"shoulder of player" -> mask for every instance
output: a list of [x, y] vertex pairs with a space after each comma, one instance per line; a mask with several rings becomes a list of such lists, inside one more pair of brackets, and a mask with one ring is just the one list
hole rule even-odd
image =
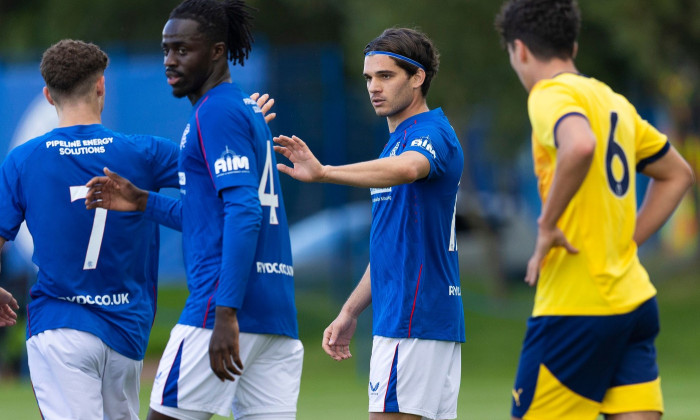
[[245, 101], [246, 98], [238, 95], [222, 94], [210, 95], [207, 100], [200, 104], [195, 112], [199, 120], [208, 120], [223, 121], [229, 119], [239, 120], [247, 118], [249, 114], [248, 107]]

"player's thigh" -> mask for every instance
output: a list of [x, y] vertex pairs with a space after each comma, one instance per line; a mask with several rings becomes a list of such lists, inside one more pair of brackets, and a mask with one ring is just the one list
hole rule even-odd
[[641, 412], [634, 412], [606, 415], [605, 418], [607, 420], [661, 420], [661, 413], [656, 411], [643, 411]]
[[143, 363], [143, 361], [137, 361], [124, 356], [109, 347], [107, 353], [102, 381], [102, 393], [104, 404], [104, 414], [106, 419], [127, 419], [138, 420], [139, 410], [139, 401], [140, 379]]
[[405, 338], [400, 339], [374, 336], [370, 365], [369, 402], [369, 411], [379, 413], [400, 413], [421, 416], [432, 419], [450, 419], [456, 417], [457, 400], [461, 378], [461, 344], [454, 342]]
[[30, 375], [38, 404], [44, 418], [49, 419], [69, 418], [74, 419], [94, 419], [103, 417], [102, 374], [105, 361], [105, 353], [108, 348], [98, 337], [85, 332], [69, 329], [56, 329], [43, 332], [29, 338], [26, 343]]
[[278, 335], [252, 334], [241, 333], [241, 345], [246, 347], [246, 358], [244, 362], [244, 369], [240, 378], [233, 404], [233, 411], [235, 419], [260, 419], [275, 418], [280, 419], [295, 418], [302, 370], [304, 349], [300, 340]]
[[[187, 412], [217, 414], [224, 416], [230, 416], [230, 408], [235, 394], [238, 381], [222, 381], [218, 379], [211, 369], [208, 351], [212, 330], [178, 324], [171, 330], [171, 335], [159, 363], [151, 395], [150, 406], [152, 410], [174, 417], [189, 418]], [[242, 342], [241, 347], [241, 355], [245, 367], [244, 347]], [[182, 414], [177, 416], [172, 414], [182, 409]]]
[[513, 401], [511, 415], [516, 418], [595, 419], [600, 411], [603, 398], [610, 387], [629, 339], [634, 322], [634, 316], [629, 314], [610, 316], [542, 316], [529, 319], [514, 388], [512, 392]]
[[607, 391], [603, 400], [601, 412], [611, 415], [631, 413], [640, 418], [655, 418], [656, 413], [663, 412], [663, 400], [660, 381], [656, 359], [655, 339], [659, 331], [659, 322], [658, 309], [655, 299], [651, 299], [632, 312], [635, 321], [630, 329], [631, 333], [625, 347], [624, 352], [618, 364], [610, 387]]

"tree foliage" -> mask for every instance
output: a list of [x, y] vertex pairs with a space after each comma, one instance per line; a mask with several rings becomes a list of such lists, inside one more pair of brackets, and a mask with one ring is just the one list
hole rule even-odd
[[[527, 132], [527, 122], [524, 110], [526, 95], [509, 66], [507, 57], [493, 28], [493, 20], [501, 2], [492, 0], [403, 0], [399, 2], [392, 0], [250, 0], [259, 10], [256, 22], [258, 30], [274, 48], [307, 43], [330, 43], [342, 45], [346, 59], [346, 72], [349, 87], [361, 89], [362, 50], [365, 44], [389, 26], [419, 27], [433, 38], [441, 53], [441, 68], [429, 95], [429, 103], [442, 105], [458, 127], [486, 118], [492, 130], [490, 143], [501, 153], [516, 149]], [[583, 18], [578, 69], [608, 83], [615, 89], [633, 98], [653, 97], [671, 104], [689, 117], [676, 119], [688, 129], [698, 131], [694, 110], [700, 108], [698, 89], [700, 57], [700, 2], [692, 0], [580, 0]], [[178, 4], [178, 0], [3, 0], [0, 4], [0, 60], [36, 60], [47, 46], [63, 38], [77, 38], [105, 45], [120, 45], [123, 49], [157, 51], [160, 32], [170, 10]]]

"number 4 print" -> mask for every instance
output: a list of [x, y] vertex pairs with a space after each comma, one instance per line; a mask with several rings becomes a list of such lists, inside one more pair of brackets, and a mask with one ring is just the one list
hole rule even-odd
[[[259, 186], [259, 198], [261, 206], [270, 206], [270, 218], [269, 223], [276, 226], [279, 222], [277, 217], [276, 208], [279, 207], [279, 196], [275, 194], [274, 185], [274, 176], [272, 164], [271, 149], [271, 145], [270, 141], [267, 141], [267, 145], [266, 158]], [[265, 191], [268, 187], [268, 181], [269, 183], [269, 193]]]
[[[83, 270], [90, 270], [96, 268], [103, 237], [105, 228], [107, 214], [107, 210], [102, 208], [96, 208], [92, 229], [87, 249]], [[85, 198], [88, 191], [87, 186], [71, 186], [70, 188], [71, 202]]]

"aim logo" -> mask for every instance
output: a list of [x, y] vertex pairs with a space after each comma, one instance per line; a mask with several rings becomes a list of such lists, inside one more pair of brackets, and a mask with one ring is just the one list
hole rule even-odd
[[226, 174], [232, 172], [247, 172], [249, 169], [249, 157], [237, 155], [226, 146], [225, 151], [222, 153], [220, 158], [215, 161], [214, 166], [216, 176], [221, 173]]

